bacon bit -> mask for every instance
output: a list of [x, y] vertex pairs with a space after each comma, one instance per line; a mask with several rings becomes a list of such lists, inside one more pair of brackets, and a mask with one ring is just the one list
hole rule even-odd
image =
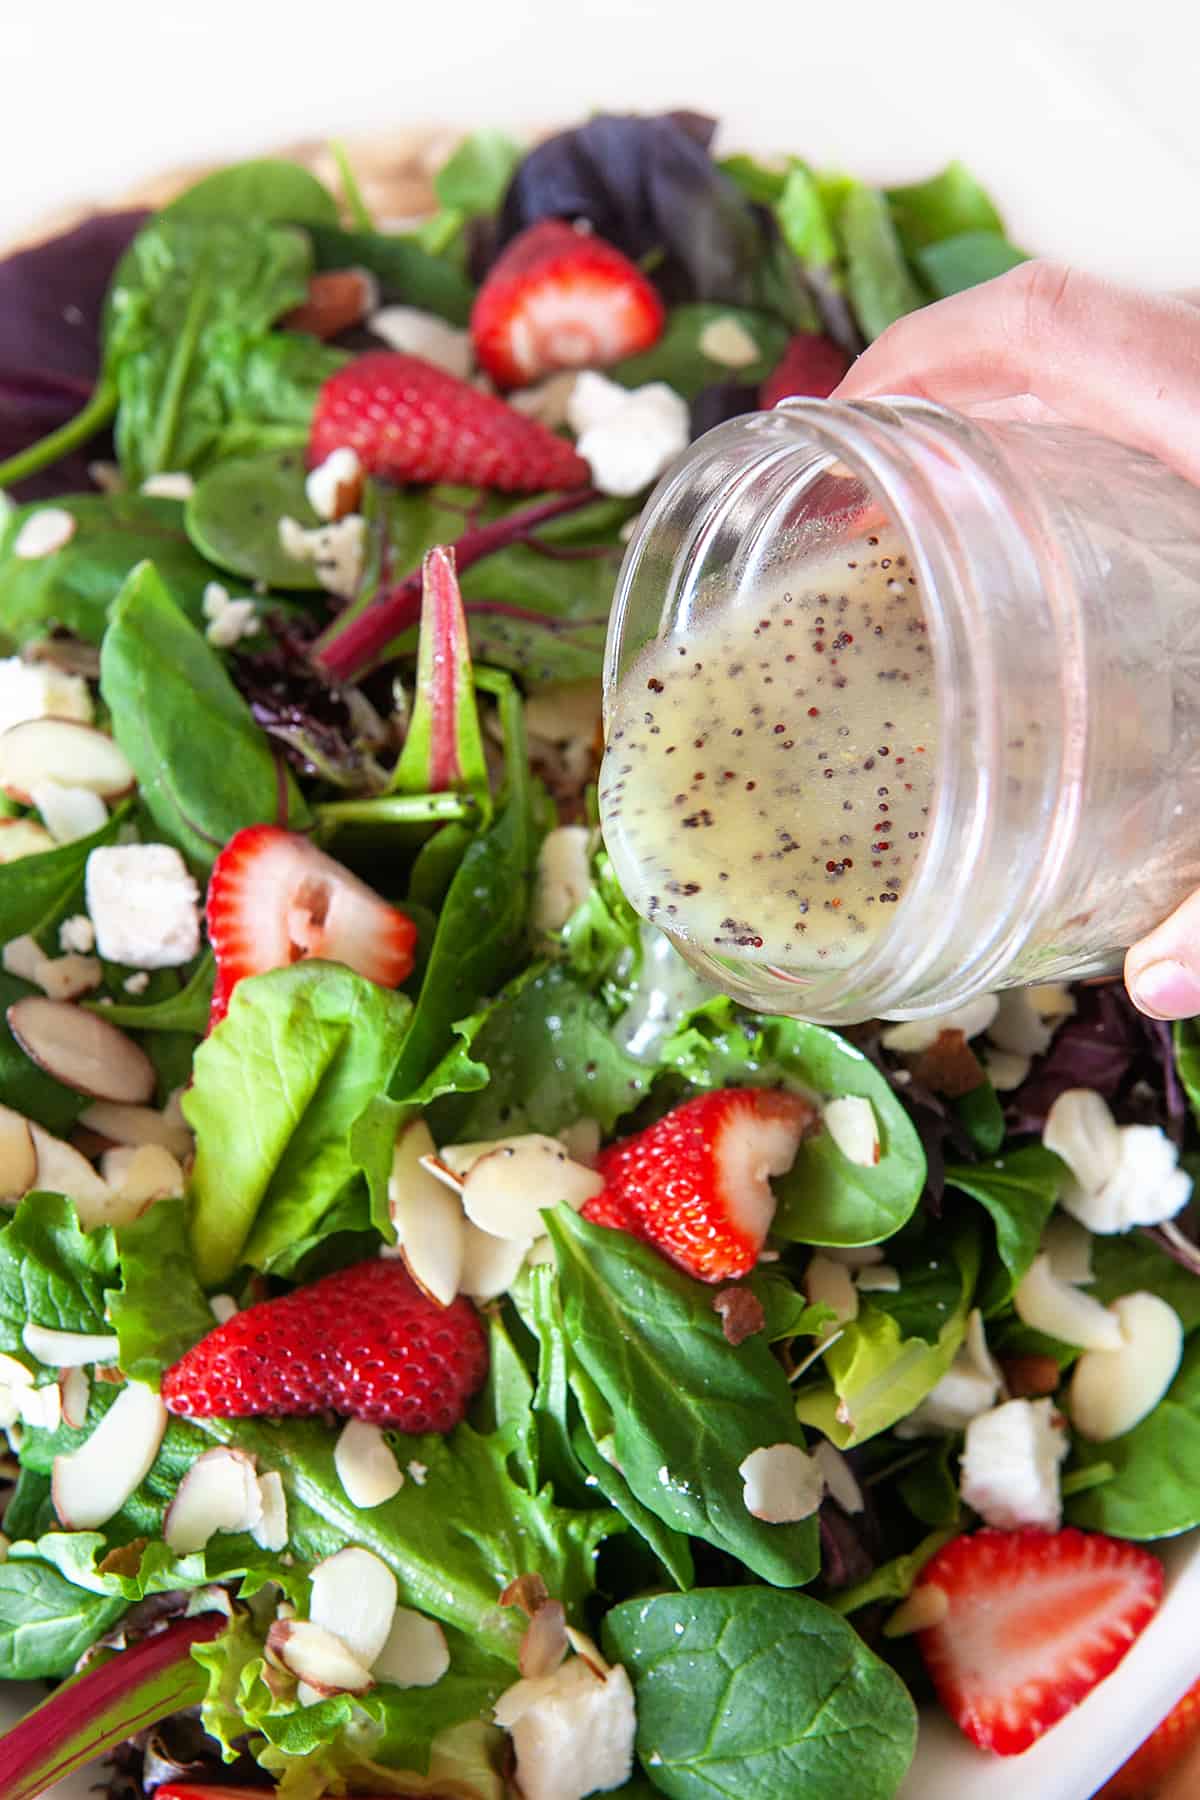
[[715, 1293], [711, 1302], [713, 1310], [720, 1316], [724, 1335], [730, 1344], [736, 1346], [763, 1329], [765, 1324], [765, 1314], [761, 1302], [748, 1288], [732, 1286]]
[[517, 1606], [531, 1619], [550, 1598], [543, 1578], [536, 1571], [516, 1577], [510, 1581], [500, 1594], [499, 1603], [501, 1607]]
[[96, 1566], [98, 1572], [105, 1575], [112, 1574], [131, 1577], [136, 1577], [140, 1569], [142, 1556], [150, 1540], [145, 1536], [135, 1538], [127, 1543], [109, 1551]]
[[1038, 1354], [1026, 1354], [1000, 1360], [1005, 1386], [1011, 1398], [1033, 1398], [1051, 1395], [1059, 1388], [1063, 1373], [1053, 1356]]
[[285, 329], [310, 333], [323, 340], [327, 340], [362, 322], [378, 306], [378, 287], [369, 271], [355, 268], [314, 273], [309, 279], [307, 299], [280, 320]]
[[961, 1030], [949, 1029], [940, 1032], [934, 1043], [910, 1065], [915, 1079], [934, 1093], [950, 1098], [958, 1098], [973, 1092], [987, 1082], [986, 1072]]

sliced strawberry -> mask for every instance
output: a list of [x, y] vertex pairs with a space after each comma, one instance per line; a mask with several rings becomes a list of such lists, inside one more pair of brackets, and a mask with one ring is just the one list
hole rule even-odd
[[405, 353], [383, 350], [361, 355], [330, 377], [319, 392], [310, 433], [307, 460], [317, 467], [337, 448], [353, 448], [366, 472], [400, 483], [453, 483], [515, 492], [584, 487], [591, 481], [589, 467], [567, 442], [536, 421], [427, 362]]
[[1158, 1608], [1163, 1592], [1163, 1569], [1157, 1558], [1141, 1546], [1070, 1528], [1058, 1531], [985, 1529], [950, 1541], [923, 1569], [919, 1586], [937, 1586], [950, 1605], [943, 1621], [919, 1634], [920, 1649], [943, 1706], [964, 1732], [980, 1748], [1004, 1755], [1021, 1753], [1115, 1669]]
[[206, 905], [207, 930], [218, 968], [209, 1024], [219, 1022], [237, 980], [313, 957], [340, 963], [384, 987], [396, 987], [412, 970], [416, 929], [408, 917], [385, 901], [337, 861], [315, 848], [305, 837], [270, 825], [255, 825], [236, 833], [218, 856], [209, 881]]
[[822, 333], [799, 333], [791, 338], [780, 362], [762, 385], [759, 396], [760, 408], [769, 409], [791, 395], [825, 399], [832, 393], [849, 369], [850, 359], [836, 343]]
[[776, 1202], [767, 1178], [790, 1169], [802, 1137], [815, 1120], [815, 1109], [799, 1095], [766, 1089], [731, 1089], [709, 1092], [679, 1106], [654, 1125], [602, 1152], [597, 1165], [606, 1182], [605, 1190], [584, 1206], [584, 1216], [594, 1223], [625, 1230], [647, 1242], [692, 1275], [711, 1283], [743, 1275], [755, 1266], [773, 1217]]
[[[1164, 1779], [1194, 1753], [1200, 1753], [1200, 1682], [1199, 1678], [1144, 1743], [1099, 1792], [1095, 1800], [1146, 1800], [1157, 1793]], [[1193, 1770], [1196, 1789], [1188, 1788], [1186, 1792], [1200, 1791], [1200, 1765]], [[1185, 1790], [1180, 1787], [1177, 1791], [1181, 1796]]]
[[661, 335], [666, 312], [658, 293], [634, 263], [602, 238], [580, 232], [561, 220], [541, 220], [518, 235], [495, 262], [480, 289], [471, 314], [470, 328], [478, 363], [502, 387], [521, 387], [561, 369], [604, 367], [651, 347]]

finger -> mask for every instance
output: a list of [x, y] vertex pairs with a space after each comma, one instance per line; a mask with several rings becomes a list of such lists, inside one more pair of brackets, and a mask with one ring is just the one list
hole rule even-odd
[[1162, 1019], [1186, 1018], [1200, 1014], [1200, 891], [1186, 899], [1166, 921], [1128, 952], [1125, 963], [1125, 980], [1134, 1004], [1150, 1017]]
[[892, 393], [925, 397], [962, 411], [1031, 395], [1061, 418], [1154, 454], [1200, 484], [1200, 334], [1194, 305], [1180, 297], [1139, 293], [1060, 265], [1032, 261], [992, 281], [906, 316], [888, 329], [856, 362], [832, 397], [845, 400]]

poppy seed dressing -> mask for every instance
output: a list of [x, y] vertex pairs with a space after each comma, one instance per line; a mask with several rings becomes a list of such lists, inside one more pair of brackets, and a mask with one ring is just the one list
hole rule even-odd
[[743, 605], [649, 644], [624, 677], [614, 699], [599, 789], [603, 831], [619, 879], [635, 907], [660, 927], [715, 953], [802, 968], [843, 966], [855, 958], [901, 897], [921, 851], [933, 792], [937, 723], [932, 657], [916, 578], [900, 544], [881, 535], [807, 568], [804, 579], [757, 606]]

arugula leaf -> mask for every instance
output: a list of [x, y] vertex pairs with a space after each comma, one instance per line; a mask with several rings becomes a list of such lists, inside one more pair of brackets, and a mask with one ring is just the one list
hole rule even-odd
[[54, 504], [69, 513], [76, 525], [72, 536], [62, 548], [45, 557], [18, 559], [13, 550], [24, 521], [44, 504], [40, 502], [14, 510], [7, 523], [0, 517], [0, 632], [20, 645], [59, 626], [94, 644], [101, 642], [112, 606], [134, 564], [152, 559], [172, 597], [190, 619], [201, 619], [203, 589], [215, 573], [188, 541], [181, 504], [175, 501], [125, 493], [113, 495], [91, 494], [56, 498]]
[[927, 297], [910, 272], [884, 195], [878, 191], [855, 181], [843, 195], [836, 216], [836, 227], [845, 260], [847, 294], [859, 324], [868, 341], [880, 335], [895, 320], [925, 305]]
[[888, 189], [885, 196], [894, 222], [907, 254], [913, 255], [926, 246], [966, 233], [1003, 234], [1003, 221], [990, 197], [961, 161], [954, 160], [936, 175], [922, 182]]
[[813, 1244], [862, 1245], [891, 1236], [913, 1214], [925, 1180], [925, 1159], [915, 1128], [881, 1072], [863, 1054], [831, 1030], [801, 1021], [743, 1013], [722, 996], [692, 1011], [658, 1052], [659, 1068], [672, 1070], [693, 1086], [707, 1089], [729, 1085], [785, 1085], [824, 1097], [860, 1094], [871, 1101], [880, 1133], [880, 1162], [869, 1167], [850, 1162], [824, 1130], [802, 1143], [792, 1170], [772, 1183], [779, 1202], [772, 1230], [777, 1236]]
[[785, 1376], [761, 1335], [731, 1347], [711, 1306], [711, 1293], [626, 1234], [591, 1225], [563, 1206], [544, 1214], [558, 1263], [563, 1318], [571, 1350], [612, 1411], [616, 1458], [635, 1498], [667, 1524], [734, 1554], [764, 1580], [783, 1586], [803, 1584], [817, 1572], [818, 1554], [815, 1518], [786, 1525], [767, 1525], [746, 1511], [739, 1465], [753, 1449], [779, 1441], [802, 1445]]
[[961, 1280], [959, 1302], [931, 1344], [918, 1337], [906, 1337], [896, 1319], [872, 1300], [861, 1299], [858, 1315], [832, 1339], [821, 1360], [825, 1380], [801, 1389], [796, 1397], [797, 1418], [823, 1432], [841, 1450], [874, 1437], [911, 1412], [948, 1369], [964, 1337], [979, 1267], [979, 1243], [975, 1235], [960, 1231], [951, 1248]]
[[454, 209], [468, 216], [492, 213], [498, 210], [513, 174], [524, 154], [524, 148], [505, 133], [487, 127], [465, 137], [434, 176], [434, 188], [441, 207]]
[[1027, 1272], [1037, 1254], [1044, 1229], [1052, 1213], [1066, 1175], [1059, 1157], [1038, 1145], [1028, 1145], [987, 1163], [946, 1168], [945, 1182], [974, 1198], [989, 1212], [995, 1225], [997, 1250], [1003, 1268], [986, 1285], [981, 1303], [986, 1314], [996, 1313], [1010, 1301], [1013, 1290]]
[[96, 1595], [72, 1585], [53, 1566], [35, 1561], [9, 1560], [0, 1565], [0, 1679], [28, 1680], [69, 1675], [81, 1654], [118, 1619], [127, 1606], [124, 1599]]
[[107, 1227], [86, 1234], [80, 1229], [72, 1202], [60, 1196], [35, 1192], [24, 1199], [0, 1233], [0, 1349], [33, 1365], [22, 1341], [23, 1326], [30, 1321], [57, 1330], [106, 1335], [110, 1329], [105, 1313], [106, 1294], [117, 1280], [117, 1260], [113, 1234]]
[[163, 218], [218, 216], [237, 221], [253, 220], [287, 224], [338, 224], [339, 215], [336, 201], [319, 179], [303, 166], [285, 159], [263, 158], [240, 162], [218, 169], [187, 188], [158, 215]]
[[864, 1580], [831, 1596], [826, 1602], [837, 1614], [846, 1615], [882, 1601], [902, 1601], [911, 1592], [921, 1571], [937, 1552], [957, 1534], [957, 1526], [932, 1531], [912, 1551], [881, 1564]]
[[296, 590], [319, 590], [323, 582], [314, 565], [299, 561], [285, 552], [279, 538], [279, 520], [287, 515], [309, 530], [322, 523], [310, 505], [305, 486], [306, 468], [302, 451], [296, 447], [223, 460], [201, 475], [185, 508], [186, 533], [197, 550], [220, 568], [246, 580], [266, 583], [269, 587]]
[[426, 249], [418, 236], [345, 230], [319, 224], [308, 228], [318, 270], [364, 267], [377, 277], [385, 300], [392, 300], [435, 313], [457, 327], [468, 324], [475, 289], [455, 263]]
[[1200, 1523], [1200, 1337], [1190, 1338], [1178, 1374], [1164, 1398], [1145, 1420], [1118, 1438], [1094, 1445], [1076, 1437], [1072, 1467], [1088, 1468], [1101, 1463], [1112, 1465], [1113, 1475], [1101, 1485], [1073, 1495], [1065, 1506], [1070, 1521], [1085, 1528], [1141, 1542], [1176, 1535]]
[[[652, 382], [666, 382], [691, 403], [706, 386], [735, 377], [740, 382], [754, 387], [766, 379], [780, 360], [788, 340], [788, 326], [769, 313], [710, 302], [699, 302], [677, 306], [669, 311], [663, 333], [652, 348], [615, 364], [606, 371], [608, 377], [631, 389]], [[725, 319], [738, 325], [754, 343], [758, 352], [756, 360], [734, 369], [706, 354], [702, 340], [708, 326]]]
[[[395, 1125], [389, 1114], [383, 1132], [357, 1130], [387, 1086], [411, 1011], [411, 1002], [339, 965], [307, 960], [241, 981], [235, 987], [227, 1017], [196, 1050], [193, 1081], [182, 1104], [197, 1139], [192, 1178], [191, 1242], [197, 1273], [205, 1287], [223, 1282], [242, 1259], [265, 1270], [296, 1240], [306, 1235], [350, 1183], [364, 1177], [373, 1193], [386, 1189]], [[254, 1131], [230, 1130], [248, 1092], [254, 1095]]]
[[162, 1198], [135, 1220], [116, 1229], [116, 1242], [122, 1280], [121, 1288], [108, 1296], [108, 1315], [119, 1339], [119, 1366], [130, 1378], [157, 1386], [160, 1375], [214, 1326], [213, 1316], [193, 1269], [183, 1201]]
[[777, 1800], [784, 1794], [854, 1794], [854, 1800], [891, 1800], [916, 1749], [916, 1709], [903, 1683], [836, 1614], [809, 1597], [756, 1587], [706, 1589], [627, 1602], [610, 1610], [603, 1627], [606, 1653], [626, 1666], [636, 1686], [639, 1755], [658, 1790], [682, 1800], [737, 1794], [744, 1800]]
[[301, 829], [308, 821], [307, 809], [291, 777], [278, 771], [268, 743], [227, 674], [218, 654], [177, 608], [153, 565], [143, 563], [132, 571], [116, 603], [101, 651], [101, 693], [113, 716], [114, 734], [138, 776], [142, 797], [164, 838], [177, 847], [194, 866], [206, 871], [220, 849], [237, 830], [252, 823], [275, 821], [284, 794], [289, 825]]

